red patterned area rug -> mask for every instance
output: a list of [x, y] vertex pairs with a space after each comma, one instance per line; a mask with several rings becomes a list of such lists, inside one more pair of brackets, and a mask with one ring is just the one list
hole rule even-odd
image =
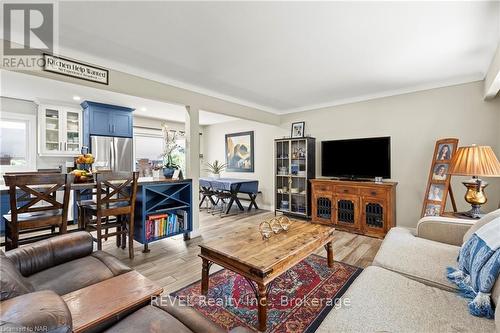
[[[363, 269], [335, 261], [333, 269], [328, 267], [326, 258], [313, 254], [276, 279], [272, 284], [268, 297], [267, 326], [267, 332], [304, 332], [309, 333], [315, 331], [329, 312], [337, 306], [347, 306], [341, 296]], [[228, 330], [238, 326], [244, 326], [255, 331], [257, 326], [257, 302], [253, 290], [245, 278], [228, 270], [224, 269], [211, 275], [209, 279], [209, 291], [207, 297], [201, 296], [201, 285], [200, 280], [176, 292], [170, 294], [188, 303], [205, 316], [223, 328]]]

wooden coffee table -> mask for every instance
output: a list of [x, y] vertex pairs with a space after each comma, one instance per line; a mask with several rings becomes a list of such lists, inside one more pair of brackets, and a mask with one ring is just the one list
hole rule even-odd
[[209, 274], [210, 266], [214, 263], [243, 276], [250, 284], [258, 300], [258, 328], [261, 332], [266, 330], [267, 312], [267, 298], [272, 281], [323, 246], [327, 249], [328, 267], [333, 267], [333, 253], [332, 244], [334, 228], [323, 225], [304, 222], [292, 221], [289, 231], [271, 235], [271, 239], [263, 240], [260, 234], [258, 226], [238, 226], [229, 233], [223, 234], [201, 245], [202, 271], [202, 280], [201, 284], [202, 294], [207, 295], [209, 282]]
[[86, 331], [95, 327], [104, 322], [108, 319], [118, 314], [133, 308], [147, 301], [153, 296], [160, 295], [163, 289], [150, 280], [135, 271], [131, 271], [78, 290], [62, 296], [68, 307], [72, 315], [74, 333]]

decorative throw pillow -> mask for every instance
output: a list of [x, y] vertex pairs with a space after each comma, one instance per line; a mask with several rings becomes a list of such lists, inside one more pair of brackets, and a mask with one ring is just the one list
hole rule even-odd
[[500, 209], [491, 212], [485, 215], [474, 223], [470, 228], [465, 234], [463, 238], [463, 242], [462, 245], [466, 243], [475, 232], [480, 228], [486, 224], [490, 222], [496, 218], [500, 217]]
[[471, 314], [481, 317], [494, 318], [494, 311], [491, 304], [491, 291], [500, 272], [500, 216], [476, 230], [462, 247], [459, 254], [458, 263], [458, 269], [448, 268], [447, 278], [458, 285], [460, 294], [464, 297], [470, 300], [468, 306]]

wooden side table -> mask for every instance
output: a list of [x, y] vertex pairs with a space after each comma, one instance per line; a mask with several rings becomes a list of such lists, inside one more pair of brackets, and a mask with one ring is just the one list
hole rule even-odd
[[466, 220], [475, 221], [479, 220], [465, 215], [464, 216], [464, 212], [445, 212], [441, 215], [439, 216], [445, 217], [462, 219]]
[[153, 296], [157, 296], [161, 294], [163, 289], [154, 282], [141, 275], [136, 271], [131, 271], [78, 290], [62, 296], [68, 307], [72, 315], [73, 321], [73, 333], [79, 333], [93, 329], [110, 318], [118, 314], [126, 311], [148, 301]]

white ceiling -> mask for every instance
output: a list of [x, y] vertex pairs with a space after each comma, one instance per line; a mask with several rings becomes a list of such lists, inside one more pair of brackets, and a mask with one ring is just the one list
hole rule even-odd
[[106, 2], [66, 1], [59, 4], [59, 30], [60, 52], [69, 56], [79, 55], [81, 60], [94, 61], [98, 64], [169, 82], [201, 92], [238, 101], [247, 105], [257, 105], [266, 110], [281, 113], [349, 102], [483, 79], [500, 39], [500, 2], [284, 2], [182, 2], [142, 1]]
[[[49, 100], [79, 107], [79, 104], [85, 100], [128, 107], [135, 108], [134, 115], [164, 120], [180, 122], [185, 122], [185, 107], [180, 105], [165, 103], [113, 92], [88, 87], [29, 75], [10, 71], [0, 70], [0, 76], [1, 80], [0, 91], [0, 96], [29, 100], [33, 101], [38, 100]], [[199, 120], [201, 125], [207, 125], [229, 121], [237, 119], [229, 116], [204, 111], [200, 111]], [[82, 99], [78, 101], [73, 100], [73, 96], [78, 96]]]

